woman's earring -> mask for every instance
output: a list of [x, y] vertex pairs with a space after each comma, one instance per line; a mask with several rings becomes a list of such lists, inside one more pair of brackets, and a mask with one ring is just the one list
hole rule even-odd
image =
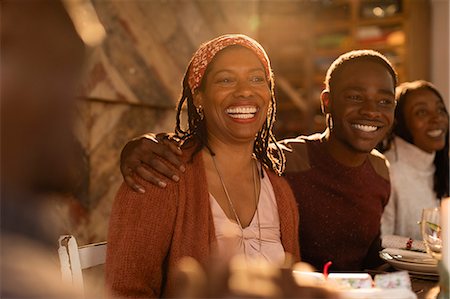
[[199, 105], [196, 109], [197, 112], [200, 117], [201, 121], [202, 119], [203, 121], [204, 117], [203, 109], [201, 105]]

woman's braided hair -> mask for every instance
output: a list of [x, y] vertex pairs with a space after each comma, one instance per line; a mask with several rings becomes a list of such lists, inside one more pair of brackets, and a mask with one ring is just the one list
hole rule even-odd
[[[193, 92], [190, 87], [189, 82], [189, 71], [192, 65], [192, 59], [182, 81], [183, 88], [181, 97], [177, 105], [176, 124], [175, 133], [177, 138], [184, 143], [189, 140], [196, 140], [196, 148], [193, 155], [197, 154], [203, 147], [208, 147], [207, 132], [207, 125], [205, 120], [194, 105]], [[272, 72], [270, 78], [268, 78], [271, 97], [266, 119], [261, 129], [256, 135], [253, 152], [255, 156], [261, 163], [274, 170], [279, 176], [284, 171], [285, 159], [284, 154], [278, 144], [273, 132], [273, 126], [275, 121], [276, 109], [276, 103], [274, 93], [274, 82]], [[184, 105], [187, 106], [188, 123], [186, 129], [181, 128], [181, 117]], [[203, 90], [211, 62], [208, 66], [198, 89]], [[232, 46], [240, 46], [238, 45], [229, 45]]]

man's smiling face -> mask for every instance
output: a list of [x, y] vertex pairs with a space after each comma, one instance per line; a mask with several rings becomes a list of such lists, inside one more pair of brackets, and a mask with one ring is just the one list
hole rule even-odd
[[393, 124], [395, 106], [394, 81], [391, 74], [387, 68], [381, 64], [368, 60], [360, 60], [351, 62], [344, 66], [335, 80], [330, 92], [325, 95], [325, 112], [330, 114], [333, 122], [333, 126], [331, 134], [335, 140], [356, 153], [369, 153], [383, 139], [390, 129]]

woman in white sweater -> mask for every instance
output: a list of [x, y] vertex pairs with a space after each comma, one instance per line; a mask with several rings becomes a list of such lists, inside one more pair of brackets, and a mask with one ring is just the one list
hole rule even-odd
[[386, 156], [390, 163], [391, 193], [389, 202], [385, 209], [382, 219], [382, 235], [398, 235], [414, 239], [421, 239], [420, 227], [417, 223], [420, 219], [423, 208], [439, 206], [440, 199], [449, 195], [449, 116], [442, 97], [438, 91], [431, 83], [422, 80], [400, 84], [396, 91], [397, 104], [394, 126], [383, 147]]

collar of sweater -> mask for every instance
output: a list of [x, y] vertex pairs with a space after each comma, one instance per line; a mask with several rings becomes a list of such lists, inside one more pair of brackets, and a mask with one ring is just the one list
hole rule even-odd
[[435, 152], [431, 153], [427, 153], [416, 146], [408, 142], [401, 138], [396, 136], [394, 140], [395, 146], [395, 150], [396, 160], [402, 161], [406, 163], [410, 166], [420, 171], [427, 172], [434, 172], [435, 168], [434, 164]]

